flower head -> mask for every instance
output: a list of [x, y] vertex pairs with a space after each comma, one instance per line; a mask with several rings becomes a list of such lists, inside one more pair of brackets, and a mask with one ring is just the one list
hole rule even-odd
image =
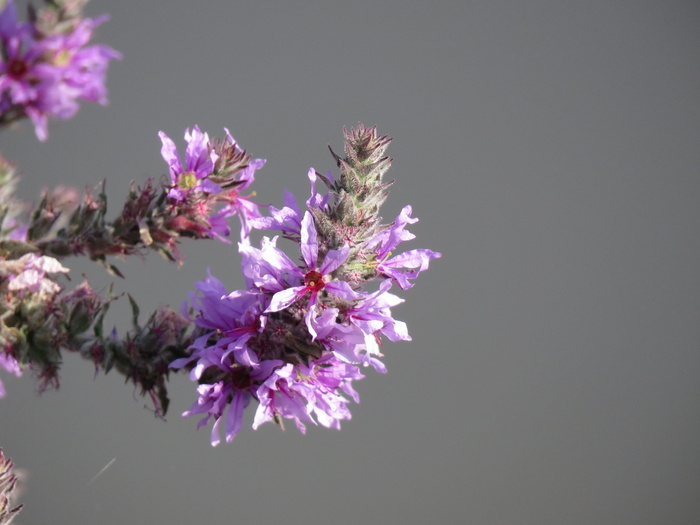
[[[211, 441], [214, 446], [220, 442], [219, 428], [225, 417], [227, 442], [241, 429], [243, 409], [253, 400], [258, 402], [253, 424], [254, 429], [267, 422], [281, 423], [290, 418], [303, 434], [307, 423], [335, 428], [351, 417], [348, 401], [360, 402], [352, 382], [363, 377], [359, 366], [371, 366], [379, 372], [386, 372], [379, 349], [383, 338], [393, 341], [410, 340], [406, 324], [393, 318], [391, 309], [404, 301], [389, 291], [394, 281], [405, 289], [438, 253], [419, 249], [392, 258], [390, 252], [401, 242], [415, 238], [405, 227], [415, 221], [408, 205], [391, 225], [379, 225], [378, 207], [387, 196], [387, 186], [380, 178], [391, 162], [382, 154], [391, 139], [376, 136], [376, 130], [361, 127], [346, 134], [346, 159], [335, 156], [343, 172], [338, 180], [310, 169], [311, 194], [302, 210], [291, 193], [285, 192], [283, 208], [269, 207], [270, 217], [252, 217], [248, 223], [252, 228], [279, 230], [283, 239], [297, 245], [299, 254], [295, 260], [277, 246], [278, 236], [263, 239], [258, 249], [245, 238], [239, 245], [246, 288], [229, 294], [223, 284], [211, 276], [195, 286], [199, 293], [191, 298], [199, 335], [187, 356], [170, 366], [189, 370], [191, 379], [198, 382], [198, 399], [184, 415], [203, 414], [200, 426], [214, 418]], [[319, 179], [329, 190], [323, 195], [315, 189]], [[380, 279], [379, 288], [369, 292], [367, 283]]]
[[184, 167], [181, 162], [174, 143], [163, 131], [158, 132], [162, 142], [161, 155], [169, 166], [172, 186], [168, 196], [177, 201], [185, 200], [190, 192], [199, 191], [206, 193], [220, 193], [222, 188], [207, 178], [213, 173], [214, 164], [218, 157], [211, 147], [208, 134], [203, 132], [195, 125], [191, 133], [187, 128], [184, 137], [187, 143]]

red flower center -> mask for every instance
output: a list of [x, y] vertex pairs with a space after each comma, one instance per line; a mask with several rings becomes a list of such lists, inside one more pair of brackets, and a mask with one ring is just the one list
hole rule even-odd
[[11, 59], [7, 66], [7, 71], [10, 76], [17, 78], [19, 78], [26, 74], [28, 68], [25, 62], [21, 60], [17, 59]]
[[305, 286], [309, 287], [314, 291], [318, 291], [323, 288], [325, 284], [323, 280], [323, 276], [316, 270], [311, 270], [306, 274], [304, 278], [304, 282]]

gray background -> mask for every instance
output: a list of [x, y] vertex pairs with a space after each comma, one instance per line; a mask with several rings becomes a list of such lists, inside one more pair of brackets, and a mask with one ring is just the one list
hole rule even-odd
[[[36, 396], [31, 378], [6, 378], [8, 397], [0, 403], [0, 443], [17, 464], [31, 471], [21, 523], [157, 524], [162, 523], [288, 523], [700, 524], [700, 211], [700, 7], [697, 2], [661, 1], [296, 2], [154, 1], [140, 3], [93, 0], [88, 13], [113, 15], [96, 36], [125, 54], [109, 71], [110, 107], [84, 106], [76, 119], [52, 125], [48, 143], [38, 144], [29, 125], [0, 134], [0, 149], [25, 171], [22, 196], [33, 197], [42, 185], [68, 182], [82, 187], [107, 177], [112, 206], [117, 209], [130, 180], [165, 174], [157, 131], [164, 130], [182, 148], [184, 128], [197, 124], [215, 136], [225, 125], [253, 155], [269, 159], [255, 186], [259, 202], [281, 204], [283, 187], [306, 199], [308, 166], [324, 171], [334, 165], [325, 145], [342, 148], [342, 126], [362, 122], [396, 138], [389, 151], [396, 160], [389, 176], [397, 181], [383, 215], [390, 220], [408, 202], [422, 221], [411, 228], [419, 237], [410, 245], [444, 252], [394, 312], [408, 323], [413, 342], [385, 345], [387, 376], [371, 373], [356, 386], [363, 400], [340, 432], [314, 427], [303, 437], [291, 425], [284, 434], [272, 425], [250, 430], [252, 411], [236, 441], [211, 449], [207, 430], [195, 431], [196, 420], [178, 417], [194, 401], [194, 387], [184, 375], [171, 380], [172, 408], [167, 422], [158, 421], [117, 375], [93, 377], [92, 365], [70, 355], [64, 362], [62, 389]], [[180, 270], [155, 256], [120, 264], [128, 279], [116, 288], [133, 292], [145, 310], [182, 301], [208, 267], [232, 290], [242, 286], [236, 249], [212, 242], [183, 244], [187, 262]], [[104, 287], [110, 280], [99, 268], [76, 262], [73, 282], [84, 272]], [[124, 327], [128, 315], [122, 309], [110, 319]], [[94, 476], [115, 457], [113, 464], [92, 482]]]

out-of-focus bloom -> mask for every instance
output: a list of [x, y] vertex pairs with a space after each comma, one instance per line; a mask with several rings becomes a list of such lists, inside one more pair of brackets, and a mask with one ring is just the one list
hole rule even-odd
[[48, 118], [69, 119], [79, 110], [78, 100], [82, 99], [106, 105], [108, 101], [105, 83], [109, 60], [122, 58], [119, 53], [105, 45], [87, 45], [95, 28], [106, 20], [106, 16], [95, 19], [81, 18], [68, 32], [45, 35], [39, 32], [32, 24], [18, 21], [14, 0], [9, 0], [0, 13], [0, 122], [10, 122], [26, 115], [32, 120], [37, 137], [42, 141], [46, 140], [48, 133]]
[[[22, 371], [18, 362], [10, 355], [0, 350], [0, 370], [10, 373], [18, 377], [22, 376]], [[5, 397], [6, 391], [3, 384], [0, 379], [0, 398]]]
[[38, 255], [31, 253], [23, 256], [16, 262], [20, 265], [20, 271], [15, 275], [11, 275], [9, 279], [8, 290], [13, 291], [18, 291], [27, 290], [34, 293], [49, 295], [58, 293], [61, 289], [59, 285], [47, 276], [47, 274], [58, 273], [65, 273], [70, 270], [61, 265], [59, 261], [51, 257]]

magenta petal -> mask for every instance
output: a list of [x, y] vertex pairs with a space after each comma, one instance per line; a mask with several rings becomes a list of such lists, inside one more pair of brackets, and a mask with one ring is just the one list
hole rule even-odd
[[317, 264], [318, 250], [317, 234], [313, 217], [310, 212], [306, 211], [302, 220], [301, 235], [301, 251], [305, 262], [310, 269], [315, 269]]
[[250, 401], [250, 395], [239, 390], [235, 392], [231, 403], [228, 410], [226, 422], [226, 441], [230, 443], [242, 427], [244, 410]]
[[283, 310], [295, 302], [307, 292], [307, 287], [303, 286], [285, 289], [274, 294], [268, 307], [264, 312], [275, 312]]
[[163, 131], [159, 131], [159, 136], [162, 142], [161, 155], [166, 162], [170, 166], [171, 174], [174, 176], [182, 171], [181, 164], [178, 156], [176, 147], [174, 143]]
[[343, 281], [332, 281], [325, 284], [325, 289], [334, 295], [341, 298], [349, 300], [357, 299], [361, 296], [351, 288], [349, 284]]
[[325, 257], [320, 269], [321, 275], [326, 275], [332, 272], [343, 264], [348, 258], [350, 250], [349, 246], [346, 243], [341, 250], [329, 250]]

